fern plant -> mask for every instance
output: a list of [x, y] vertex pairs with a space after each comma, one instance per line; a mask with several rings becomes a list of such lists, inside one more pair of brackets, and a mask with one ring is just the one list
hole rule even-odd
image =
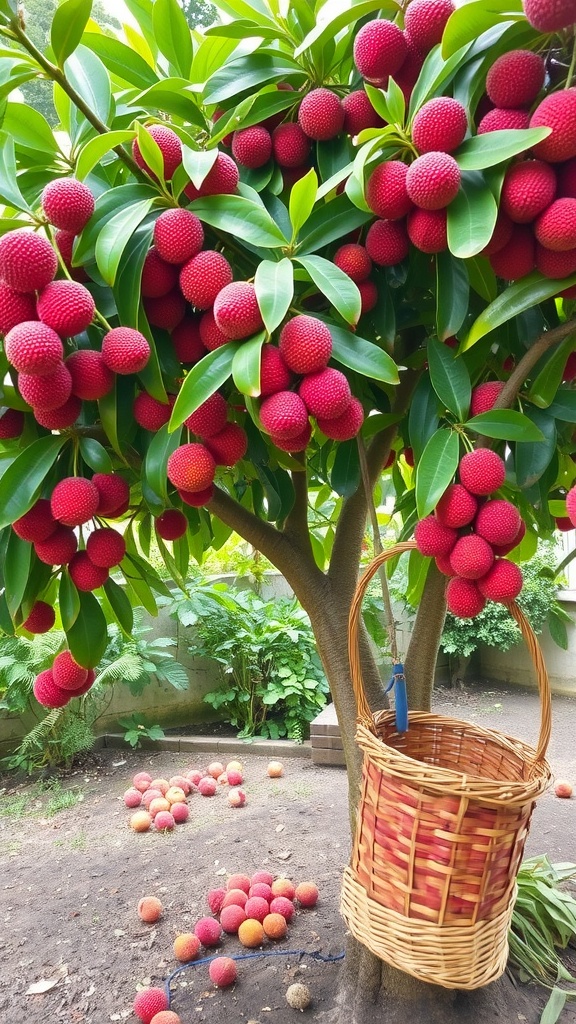
[[35, 677], [40, 672], [51, 667], [56, 655], [65, 645], [65, 633], [55, 630], [49, 633], [37, 635], [31, 639], [13, 636], [0, 636], [0, 710], [5, 710], [11, 713], [22, 714], [28, 706]]

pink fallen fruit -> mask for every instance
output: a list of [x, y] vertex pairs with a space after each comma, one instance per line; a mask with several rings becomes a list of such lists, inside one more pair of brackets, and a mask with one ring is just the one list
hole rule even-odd
[[191, 770], [186, 773], [185, 778], [189, 780], [192, 785], [197, 787], [199, 783], [203, 776], [202, 772], [198, 770]]
[[207, 903], [212, 913], [216, 915], [221, 911], [226, 894], [227, 891], [223, 888], [217, 888], [209, 891], [207, 895]]
[[200, 941], [206, 947], [216, 946], [220, 941], [222, 930], [220, 923], [216, 919], [209, 917], [202, 917], [196, 924], [194, 928], [194, 933]]
[[275, 761], [270, 761], [267, 767], [267, 772], [269, 777], [273, 778], [277, 778], [283, 776], [283, 766], [281, 762]]
[[174, 819], [177, 824], [184, 823], [189, 818], [189, 808], [187, 804], [178, 802], [171, 805], [171, 813]]
[[270, 913], [276, 913], [281, 914], [288, 922], [293, 918], [295, 908], [292, 901], [283, 896], [277, 896], [270, 902]]
[[230, 790], [228, 797], [228, 801], [231, 807], [240, 807], [244, 805], [246, 801], [246, 793], [241, 789], [238, 788]]
[[223, 772], [222, 774], [218, 776], [217, 781], [218, 785], [228, 785], [228, 777], [226, 772]]
[[231, 904], [222, 908], [220, 915], [220, 922], [223, 930], [230, 934], [236, 934], [241, 923], [247, 919], [247, 915], [244, 909], [240, 906], [236, 904]]
[[154, 822], [155, 831], [171, 831], [175, 826], [175, 820], [171, 812], [167, 811], [160, 811], [155, 815]]
[[131, 788], [124, 792], [123, 798], [125, 806], [129, 808], [137, 808], [142, 802], [142, 793], [138, 790], [134, 788]]
[[249, 897], [257, 896], [265, 899], [268, 903], [272, 900], [273, 896], [270, 884], [262, 882], [257, 882], [251, 886], [249, 893]]
[[199, 781], [198, 786], [198, 790], [201, 795], [206, 797], [210, 797], [215, 795], [217, 788], [217, 784], [216, 779], [210, 776], [206, 776]]
[[244, 911], [247, 917], [257, 920], [262, 923], [264, 919], [269, 913], [269, 902], [264, 898], [257, 896], [253, 896], [248, 899], [244, 907]]
[[302, 882], [297, 885], [295, 892], [295, 897], [302, 907], [310, 908], [316, 905], [319, 897], [318, 887], [313, 882]]
[[228, 987], [234, 983], [237, 979], [237, 969], [234, 960], [228, 957], [218, 957], [210, 962], [209, 971], [209, 975], [212, 982], [220, 988]]
[[183, 775], [175, 775], [169, 779], [169, 784], [171, 788], [177, 787], [183, 790], [186, 796], [190, 793], [191, 789], [191, 781]]
[[231, 889], [227, 891], [222, 904], [222, 909], [230, 905], [236, 905], [244, 907], [248, 897], [246, 892], [240, 889]]
[[274, 876], [270, 872], [263, 870], [255, 872], [252, 876], [251, 881], [252, 885], [263, 883], [271, 887], [274, 880]]
[[555, 784], [554, 791], [556, 796], [562, 798], [571, 798], [573, 791], [573, 787], [568, 781], [564, 780], [557, 780]]
[[231, 786], [236, 787], [241, 785], [243, 781], [243, 777], [241, 772], [235, 769], [231, 769], [226, 771], [227, 782]]
[[150, 774], [146, 772], [138, 772], [133, 778], [132, 782], [133, 786], [141, 792], [145, 792], [149, 788], [152, 778]]
[[212, 778], [216, 779], [225, 772], [224, 765], [220, 762], [213, 762], [208, 765], [208, 773]]
[[156, 799], [163, 799], [163, 796], [160, 790], [156, 789], [148, 789], [142, 796], [142, 804], [147, 808], [149, 808], [152, 802]]

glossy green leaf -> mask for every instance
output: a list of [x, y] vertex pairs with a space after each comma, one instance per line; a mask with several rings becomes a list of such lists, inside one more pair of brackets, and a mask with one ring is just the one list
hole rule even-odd
[[122, 587], [111, 578], [104, 583], [104, 590], [109, 603], [119, 625], [126, 634], [130, 635], [132, 632], [134, 621], [133, 609], [130, 601], [126, 594], [125, 589]]
[[447, 227], [448, 235], [448, 245], [451, 253], [456, 257], [464, 259], [477, 255], [485, 246], [491, 238], [496, 221], [498, 210], [497, 203], [491, 190], [480, 172], [465, 172], [462, 176], [460, 189], [455, 199], [448, 207]]
[[495, 299], [498, 291], [496, 277], [487, 258], [477, 256], [466, 259], [466, 264], [471, 288], [482, 298], [489, 303]]
[[21, 102], [8, 102], [2, 124], [2, 129], [18, 146], [28, 149], [37, 154], [39, 151], [47, 154], [51, 157], [58, 152], [58, 145], [52, 129], [42, 114], [30, 106]]
[[297, 76], [296, 80], [304, 80], [305, 74], [303, 69], [296, 61], [277, 55], [273, 57], [265, 54], [256, 53], [231, 60], [213, 74], [207, 84], [205, 98], [206, 104], [219, 104], [267, 82], [292, 80], [293, 76]]
[[158, 82], [158, 76], [150, 65], [133, 47], [127, 45], [120, 40], [102, 33], [88, 32], [83, 35], [83, 43], [96, 53], [110, 72], [117, 78], [140, 90], [146, 89]]
[[467, 368], [462, 357], [455, 357], [453, 350], [434, 338], [429, 338], [427, 350], [431, 383], [439, 399], [452, 414], [461, 422], [465, 419], [469, 409], [471, 390], [471, 383]]
[[544, 440], [543, 434], [532, 422], [528, 417], [515, 410], [492, 410], [473, 417], [464, 425], [478, 434], [497, 439], [522, 442], [539, 442]]
[[[568, 999], [569, 993], [557, 987], [553, 987], [548, 1000], [540, 1018], [540, 1024], [557, 1024]], [[556, 643], [565, 650], [568, 646], [567, 637], [565, 641], [563, 633], [560, 639], [556, 639]], [[558, 630], [557, 636], [561, 635]]]
[[555, 421], [547, 409], [546, 413], [539, 409], [529, 409], [525, 415], [541, 433], [542, 440], [535, 442], [517, 444], [515, 451], [515, 467], [517, 484], [522, 490], [531, 487], [540, 479], [549, 465], [556, 452], [557, 434]]
[[462, 261], [456, 259], [448, 252], [439, 252], [436, 258], [436, 327], [439, 340], [443, 341], [455, 335], [463, 324], [468, 311], [470, 286], [466, 264]]
[[390, 384], [395, 384], [399, 382], [398, 371], [395, 363], [387, 353], [376, 345], [344, 329], [329, 323], [327, 325], [331, 333], [333, 345], [332, 356], [333, 360], [367, 377]]
[[356, 492], [361, 482], [361, 472], [357, 441], [355, 438], [338, 444], [330, 478], [331, 486], [336, 493], [344, 497], [348, 497]]
[[256, 246], [264, 248], [274, 248], [288, 245], [288, 241], [265, 208], [239, 195], [218, 195], [195, 200], [190, 208], [202, 221]]
[[416, 498], [417, 510], [419, 518], [424, 518], [434, 509], [438, 501], [452, 480], [456, 472], [459, 460], [459, 440], [457, 432], [444, 428], [439, 428], [432, 436], [426, 444], [416, 468]]
[[217, 24], [207, 29], [205, 34], [209, 37], [213, 35], [229, 38], [240, 39], [260, 38], [265, 39], [277, 40], [282, 33], [277, 26], [267, 26], [259, 25], [253, 21], [249, 20], [238, 20], [233, 22], [224, 24]]
[[79, 592], [80, 610], [74, 622], [66, 631], [69, 649], [75, 661], [84, 668], [95, 668], [102, 659], [108, 644], [108, 639], [106, 619], [97, 599], [92, 592]]
[[168, 427], [169, 431], [174, 431], [208, 398], [230, 377], [235, 354], [241, 343], [237, 342], [231, 342], [207, 354], [195, 365], [187, 375], [177, 397]]
[[519, 0], [492, 0], [488, 3], [483, 0], [475, 0], [457, 8], [450, 17], [445, 27], [442, 39], [441, 50], [444, 59], [451, 57], [458, 50], [465, 45], [476, 40], [483, 33], [503, 20], [509, 20], [513, 11], [521, 12], [521, 5]]
[[157, 45], [155, 40], [152, 15], [153, 13], [153, 0], [124, 0], [125, 5], [128, 9], [141, 30], [143, 35], [154, 54], [157, 50]]
[[414, 607], [418, 607], [421, 601], [427, 576], [432, 559], [422, 556], [418, 550], [413, 550], [409, 552], [408, 563], [408, 582], [406, 594], [406, 600]]
[[336, 37], [341, 30], [361, 19], [377, 11], [382, 11], [392, 16], [397, 12], [397, 5], [386, 0], [331, 0], [327, 0], [317, 11], [316, 23], [314, 27], [306, 36], [303, 41], [295, 51], [295, 56], [298, 57], [313, 46], [321, 47]]
[[95, 246], [97, 239], [105, 224], [121, 210], [127, 208], [144, 199], [156, 199], [158, 195], [157, 190], [150, 185], [138, 184], [127, 184], [111, 188], [96, 199], [95, 211], [86, 227], [80, 236], [76, 244], [73, 256], [73, 265], [77, 266], [94, 259]]
[[190, 28], [181, 7], [176, 0], [155, 0], [152, 15], [153, 26], [155, 38], [160, 51], [176, 68], [184, 78], [189, 78], [193, 54]]
[[554, 401], [549, 408], [549, 413], [557, 419], [562, 421], [571, 423], [576, 422], [576, 392], [566, 388], [560, 388], [556, 394]]
[[269, 86], [265, 86], [261, 93], [246, 97], [237, 105], [228, 110], [214, 123], [211, 134], [211, 145], [215, 145], [229, 132], [237, 129], [252, 126], [271, 116], [285, 111], [296, 103], [293, 92], [275, 90], [271, 91]]
[[297, 262], [301, 264], [319, 290], [337, 310], [345, 321], [353, 326], [359, 321], [361, 310], [361, 297], [357, 285], [338, 267], [331, 261], [315, 255], [314, 256], [296, 257]]
[[528, 150], [548, 136], [552, 130], [548, 128], [532, 128], [530, 129], [510, 129], [499, 131], [494, 131], [472, 137], [464, 141], [457, 151], [453, 154], [461, 170], [479, 170], [490, 167], [508, 160], [512, 157]]
[[8, 608], [12, 618], [19, 607], [25, 592], [29, 576], [32, 551], [32, 545], [24, 541], [11, 530], [8, 540], [2, 568], [2, 573], [5, 589], [5, 594]]
[[213, 167], [218, 155], [218, 149], [204, 150], [194, 150], [183, 144], [182, 151], [184, 168], [194, 186], [199, 190], [207, 175]]
[[439, 402], [438, 397], [432, 386], [429, 376], [425, 374], [421, 378], [415, 390], [408, 417], [408, 433], [410, 444], [413, 450], [416, 463], [418, 463], [428, 442], [439, 426]]
[[142, 271], [145, 259], [151, 245], [154, 226], [154, 221], [152, 217], [147, 217], [136, 229], [124, 248], [118, 267], [114, 285], [114, 296], [120, 322], [124, 325], [139, 329], [141, 322], [141, 285]]
[[316, 201], [318, 186], [318, 178], [315, 171], [312, 167], [305, 176], [296, 181], [291, 190], [289, 202], [289, 211], [293, 232], [293, 240], [297, 237], [301, 229], [310, 217]]
[[575, 341], [574, 337], [570, 337], [549, 353], [549, 357], [535, 379], [530, 388], [528, 395], [529, 400], [540, 408], [548, 408], [554, 400], [563, 379], [564, 370], [568, 357], [574, 348]]
[[156, 432], [147, 451], [144, 463], [144, 476], [149, 486], [153, 492], [166, 502], [168, 495], [167, 463], [170, 456], [181, 443], [181, 432], [176, 430], [171, 433], [168, 432], [168, 425], [165, 424]]
[[[547, 624], [550, 635], [554, 643], [563, 650], [568, 650], [569, 643], [567, 630], [565, 622], [557, 615], [553, 611], [548, 615]], [[552, 991], [549, 1001], [547, 1005], [553, 1005], [549, 1017], [549, 1024], [554, 1024], [559, 1020], [560, 1014], [566, 1002], [566, 993], [557, 988]], [[540, 1024], [547, 1018], [541, 1017]], [[553, 999], [555, 992], [557, 996]]]
[[146, 128], [142, 124], [136, 123], [136, 135], [139, 149], [146, 166], [155, 177], [163, 184], [165, 183], [164, 174], [164, 160], [162, 152], [157, 142]]
[[26, 513], [34, 503], [44, 480], [50, 471], [61, 450], [68, 441], [67, 437], [49, 435], [34, 441], [20, 453], [8, 467], [0, 478], [0, 530], [12, 523]]
[[286, 315], [293, 299], [294, 287], [294, 278], [292, 261], [286, 257], [278, 262], [274, 262], [267, 260], [260, 262], [257, 268], [254, 280], [257, 299], [267, 331], [271, 333], [278, 327]]
[[511, 285], [503, 292], [484, 310], [472, 325], [463, 344], [463, 350], [470, 348], [480, 339], [501, 325], [512, 320], [521, 313], [545, 300], [558, 294], [558, 292], [576, 284], [576, 274], [561, 281], [544, 278], [539, 272], [535, 271]]
[[80, 45], [66, 61], [64, 71], [71, 84], [92, 111], [106, 124], [109, 120], [113, 104], [110, 79], [107, 71], [104, 65], [97, 55], [84, 45]]
[[232, 364], [232, 376], [236, 387], [241, 394], [256, 397], [260, 395], [260, 374], [262, 346], [265, 340], [266, 334], [262, 331], [248, 341], [243, 342], [235, 354]]
[[75, 171], [76, 177], [81, 181], [85, 179], [104, 156], [116, 147], [130, 141], [135, 138], [135, 132], [131, 130], [108, 131], [105, 135], [99, 135], [87, 142], [81, 149], [78, 155]]
[[52, 21], [50, 33], [51, 46], [58, 64], [62, 68], [66, 60], [74, 51], [79, 44], [92, 10], [92, 0], [64, 0], [56, 9]]
[[3, 132], [0, 132], [0, 200], [17, 210], [29, 212], [30, 208], [18, 186], [16, 174], [16, 165], [14, 141]]
[[347, 195], [340, 195], [326, 203], [318, 204], [306, 225], [306, 231], [300, 239], [298, 250], [299, 255], [312, 253], [330, 243], [338, 240], [348, 233], [372, 220], [374, 216], [372, 212], [359, 209], [351, 203]]
[[173, 115], [200, 127], [206, 129], [206, 122], [195, 100], [190, 84], [187, 79], [173, 77], [160, 80], [137, 97], [137, 103], [143, 105], [145, 109], [154, 109]]
[[108, 284], [113, 286], [122, 254], [129, 240], [138, 226], [153, 206], [154, 199], [145, 199], [121, 210], [106, 223], [98, 237], [95, 248], [96, 261], [101, 274]]
[[80, 599], [78, 591], [75, 585], [72, 581], [66, 568], [62, 573], [59, 584], [58, 597], [59, 609], [63, 627], [65, 631], [71, 628], [75, 622], [80, 611]]
[[111, 473], [113, 468], [109, 454], [101, 443], [94, 438], [86, 437], [80, 437], [79, 446], [81, 456], [86, 465], [96, 473]]
[[416, 83], [411, 93], [409, 107], [409, 120], [413, 118], [415, 114], [426, 101], [440, 92], [444, 92], [446, 87], [460, 68], [467, 51], [463, 48], [446, 60], [443, 58], [439, 45], [428, 53]]

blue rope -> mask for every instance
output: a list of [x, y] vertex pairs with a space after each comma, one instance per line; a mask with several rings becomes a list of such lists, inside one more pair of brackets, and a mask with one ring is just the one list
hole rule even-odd
[[402, 663], [398, 663], [393, 665], [393, 673], [385, 691], [387, 693], [394, 687], [396, 726], [398, 732], [401, 733], [408, 731], [408, 710], [406, 682], [404, 672], [404, 667]]

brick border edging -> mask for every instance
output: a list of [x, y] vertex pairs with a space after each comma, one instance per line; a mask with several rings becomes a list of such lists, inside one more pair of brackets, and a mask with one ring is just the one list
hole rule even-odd
[[[154, 741], [142, 736], [140, 749], [152, 751], [161, 750], [194, 754], [203, 752], [232, 754], [245, 753], [272, 758], [289, 757], [311, 759], [311, 744], [308, 740], [300, 744], [291, 741], [257, 740], [247, 742], [233, 738], [211, 738], [202, 736], [190, 736], [188, 737], [167, 737]], [[128, 750], [133, 749], [125, 742], [123, 734], [109, 733], [96, 737], [94, 749], [110, 748]]]

